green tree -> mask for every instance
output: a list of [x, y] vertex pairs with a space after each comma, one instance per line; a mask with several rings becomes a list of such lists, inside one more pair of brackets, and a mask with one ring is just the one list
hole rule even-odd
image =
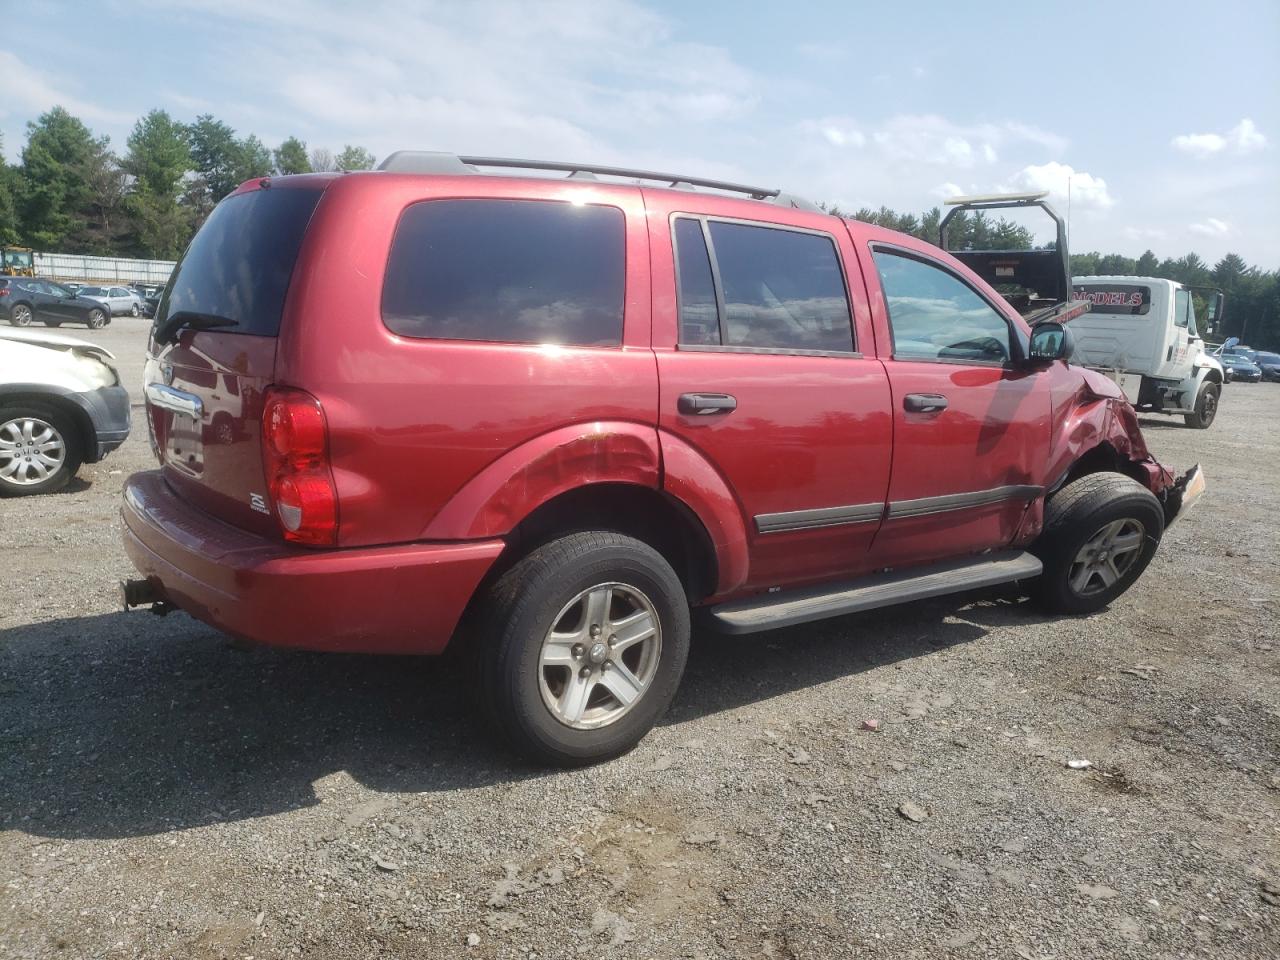
[[90, 189], [85, 174], [96, 151], [106, 141], [98, 141], [84, 124], [61, 107], [56, 106], [27, 125], [28, 139], [23, 151], [19, 195], [15, 198], [25, 240], [33, 246], [54, 250], [78, 245], [85, 237], [89, 222]]
[[180, 181], [192, 167], [191, 156], [184, 125], [175, 122], [164, 110], [153, 110], [136, 123], [127, 141], [128, 151], [123, 165], [125, 170], [136, 179], [135, 188], [143, 188], [158, 197], [170, 197], [176, 202]]
[[203, 114], [187, 127], [187, 135], [194, 169], [203, 189], [195, 192], [208, 195], [199, 197], [199, 201], [210, 208], [238, 186], [237, 174], [239, 169], [239, 146], [232, 128], [208, 114]]
[[295, 137], [288, 137], [274, 152], [275, 168], [278, 173], [282, 175], [309, 173], [312, 169], [307, 150], [307, 144]]
[[87, 246], [89, 252], [108, 256], [117, 250], [119, 238], [128, 230], [127, 213], [125, 202], [129, 176], [104, 140], [96, 143], [85, 170], [86, 182], [89, 189], [89, 205], [92, 212], [90, 231]]
[[0, 244], [10, 244], [17, 243], [20, 235], [16, 204], [14, 198], [19, 183], [17, 170], [5, 162], [3, 148], [3, 134], [0, 132]]
[[336, 168], [343, 171], [349, 171], [368, 170], [373, 168], [375, 164], [375, 158], [372, 153], [361, 147], [349, 145], [345, 145], [334, 161]]
[[236, 185], [248, 180], [268, 176], [273, 172], [273, 160], [271, 152], [256, 135], [251, 134], [237, 143], [237, 160], [235, 170]]

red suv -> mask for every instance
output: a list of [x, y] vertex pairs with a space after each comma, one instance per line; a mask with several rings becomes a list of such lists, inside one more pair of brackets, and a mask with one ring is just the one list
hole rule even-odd
[[[1125, 591], [1148, 564], [1166, 526], [1202, 484], [1197, 470], [1178, 481], [1149, 455], [1130, 404], [1104, 376], [1068, 364], [1070, 329], [1054, 322], [1031, 327], [979, 277], [939, 248], [895, 232], [833, 216], [770, 190], [635, 171], [402, 152], [374, 172], [250, 180], [218, 206], [182, 258], [155, 315], [146, 376], [148, 423], [160, 469], [131, 477], [123, 501], [125, 547], [143, 578], [125, 584], [126, 604], [172, 606], [249, 641], [321, 650], [438, 655], [453, 641], [475, 651], [481, 699], [498, 725], [525, 754], [559, 764], [587, 763], [620, 754], [641, 739], [672, 701], [685, 664], [693, 606], [728, 633], [744, 633], [1017, 580], [1053, 611], [1093, 612]], [[481, 168], [565, 170], [570, 176], [480, 174]]]

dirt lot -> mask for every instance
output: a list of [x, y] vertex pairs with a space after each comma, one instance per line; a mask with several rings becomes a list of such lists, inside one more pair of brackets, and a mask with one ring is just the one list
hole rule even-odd
[[[1203, 462], [1210, 494], [1168, 537], [1144, 579], [1112, 609], [1089, 619], [1049, 621], [1004, 596], [944, 600], [745, 639], [697, 635], [684, 687], [668, 719], [630, 756], [596, 769], [555, 774], [517, 764], [478, 731], [458, 674], [442, 663], [237, 649], [192, 619], [116, 613], [115, 581], [131, 572], [118, 542], [117, 502], [125, 475], [151, 465], [144, 429], [60, 496], [0, 502], [4, 563], [0, 634], [0, 955], [18, 957], [870, 957], [887, 958], [1272, 957], [1280, 955], [1280, 481], [1280, 385], [1229, 385], [1217, 424], [1205, 433], [1153, 418], [1144, 424], [1156, 455], [1178, 467]], [[140, 384], [144, 321], [123, 320], [93, 337], [119, 351], [128, 385]]]

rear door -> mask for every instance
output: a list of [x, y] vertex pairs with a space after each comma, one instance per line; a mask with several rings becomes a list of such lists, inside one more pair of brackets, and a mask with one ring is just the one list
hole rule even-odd
[[880, 339], [893, 397], [894, 453], [886, 519], [871, 554], [879, 567], [938, 560], [1006, 545], [1012, 540], [1030, 503], [1042, 494], [1051, 431], [1051, 392], [1047, 373], [1018, 364], [1023, 348], [1012, 320], [958, 268], [916, 249], [873, 243], [868, 283], [870, 296], [881, 300], [888, 335]]
[[845, 267], [854, 260], [846, 232], [831, 217], [769, 207], [770, 222], [742, 218], [759, 212], [762, 205], [735, 201], [722, 217], [690, 213], [687, 198], [664, 191], [646, 192], [654, 273], [654, 344], [661, 388], [660, 426], [693, 448], [723, 476], [739, 502], [749, 534], [749, 587], [766, 588], [854, 575], [861, 572], [884, 509], [891, 443], [888, 386], [882, 364], [860, 352], [873, 346], [864, 290]]
[[236, 324], [223, 330], [181, 330], [175, 342], [161, 345], [152, 338], [145, 373], [149, 423], [165, 478], [176, 492], [212, 514], [242, 527], [273, 533], [277, 529], [267, 506], [260, 439], [263, 392], [273, 379], [277, 338], [294, 267], [309, 220], [322, 196], [317, 183], [277, 181], [268, 188], [252, 187], [233, 194], [218, 205], [185, 252], [157, 309], [152, 333], [174, 313], [185, 311], [228, 318]]

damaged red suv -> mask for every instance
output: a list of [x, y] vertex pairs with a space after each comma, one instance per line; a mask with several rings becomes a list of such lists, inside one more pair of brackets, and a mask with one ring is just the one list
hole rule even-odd
[[495, 723], [521, 751], [546, 763], [579, 764], [615, 756], [639, 742], [673, 700], [686, 662], [692, 607], [728, 633], [752, 632], [1016, 580], [1053, 612], [1087, 614], [1119, 597], [1146, 568], [1167, 526], [1203, 484], [1196, 470], [1178, 481], [1149, 455], [1130, 405], [1106, 377], [1069, 364], [1070, 328], [1051, 321], [1031, 326], [989, 286], [947, 252], [909, 236], [830, 215], [771, 190], [630, 170], [401, 152], [373, 172], [250, 180], [217, 207], [182, 258], [155, 315], [146, 374], [147, 417], [159, 469], [132, 476], [124, 493], [125, 547], [142, 578], [125, 583], [126, 604], [174, 607], [248, 641], [318, 650], [431, 655], [465, 643], [476, 653], [481, 699]]

